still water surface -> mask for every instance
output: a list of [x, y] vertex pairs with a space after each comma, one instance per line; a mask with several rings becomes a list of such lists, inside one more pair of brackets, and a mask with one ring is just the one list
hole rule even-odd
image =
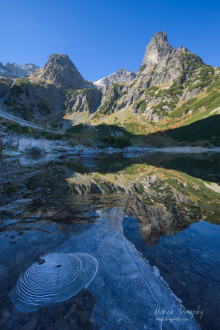
[[197, 322], [203, 329], [220, 329], [220, 229], [219, 225], [220, 215], [220, 176], [219, 172], [220, 156], [212, 154], [191, 156], [153, 154], [140, 158], [125, 159], [117, 155], [102, 159], [98, 162], [73, 159], [64, 159], [47, 163], [46, 159], [1, 158], [0, 199], [0, 235], [1, 239], [0, 260], [0, 311], [0, 326], [4, 329], [87, 329], [98, 328], [97, 322], [91, 320], [96, 301], [89, 288], [82, 291], [68, 301], [27, 314], [22, 314], [15, 309], [10, 298], [10, 293], [20, 275], [34, 262], [40, 257], [57, 249], [70, 239], [76, 242], [79, 237], [84, 237], [97, 225], [103, 228], [107, 216], [115, 209], [122, 209], [123, 234], [148, 261], [152, 266], [156, 266], [176, 296], [181, 299], [186, 309], [194, 311], [203, 311], [194, 316]]

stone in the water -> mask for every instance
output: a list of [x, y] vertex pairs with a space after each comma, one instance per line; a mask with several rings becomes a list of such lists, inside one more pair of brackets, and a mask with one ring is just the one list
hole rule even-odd
[[26, 271], [19, 279], [16, 285], [12, 290], [11, 295], [11, 299], [18, 311], [26, 313], [35, 311], [42, 307], [67, 300], [76, 294], [82, 289], [87, 287], [94, 278], [97, 272], [98, 266], [97, 260], [90, 255], [85, 253], [66, 254], [64, 253], [51, 253], [39, 259], [30, 267]]
[[38, 259], [37, 262], [38, 265], [40, 265], [46, 262], [45, 261], [44, 259]]

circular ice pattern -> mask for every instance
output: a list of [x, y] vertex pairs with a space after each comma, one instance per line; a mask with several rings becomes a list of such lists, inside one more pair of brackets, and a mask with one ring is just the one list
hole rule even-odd
[[29, 267], [19, 279], [16, 285], [12, 290], [11, 295], [11, 299], [17, 309], [21, 312], [32, 312], [39, 309], [39, 308], [67, 300], [76, 294], [82, 289], [87, 287], [94, 278], [97, 272], [98, 267], [98, 263], [96, 259], [90, 255], [85, 253], [66, 254], [64, 253], [52, 253], [42, 257]]

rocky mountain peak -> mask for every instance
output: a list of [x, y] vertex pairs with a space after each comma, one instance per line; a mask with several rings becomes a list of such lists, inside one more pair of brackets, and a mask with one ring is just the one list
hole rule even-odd
[[123, 68], [121, 68], [114, 73], [108, 76], [94, 82], [95, 85], [103, 87], [109, 84], [113, 83], [124, 82], [128, 82], [133, 80], [136, 76], [134, 72], [133, 71], [129, 71]]
[[44, 67], [44, 70], [47, 70], [51, 68], [49, 67], [59, 66], [63, 67], [66, 66], [71, 67], [75, 69], [76, 69], [75, 65], [73, 63], [69, 58], [69, 56], [65, 54], [51, 54], [47, 62]]
[[26, 65], [22, 65], [15, 63], [11, 63], [7, 62], [4, 66], [2, 62], [0, 62], [0, 76], [8, 77], [12, 78], [16, 78], [27, 77], [31, 75], [34, 71], [35, 70], [39, 69], [40, 68], [36, 65], [31, 63], [24, 64]]
[[68, 55], [62, 54], [54, 54], [49, 57], [49, 58], [45, 66], [41, 75], [41, 77], [52, 82], [55, 85], [64, 89], [79, 89], [87, 87], [91, 87], [92, 85], [91, 83], [83, 79], [81, 75], [74, 64], [69, 58]]
[[31, 74], [36, 70], [40, 69], [40, 67], [32, 63], [26, 63], [24, 66], [24, 68], [29, 75]]
[[144, 59], [142, 65], [149, 66], [147, 67], [152, 66], [159, 63], [162, 60], [169, 55], [174, 51], [173, 47], [169, 45], [166, 33], [164, 32], [158, 31], [152, 38], [149, 44], [146, 48], [146, 53], [145, 51]]
[[[183, 71], [193, 71], [200, 66], [205, 65], [201, 58], [193, 54], [187, 49], [181, 46], [177, 49], [169, 45], [166, 33], [159, 31], [152, 38], [146, 49], [143, 61], [141, 66], [137, 73], [137, 78], [143, 79], [148, 82], [148, 85], [160, 85], [166, 83], [172, 83], [177, 77], [181, 76]], [[182, 78], [185, 79], [186, 75]]]
[[159, 31], [153, 35], [151, 39], [151, 42], [155, 41], [159, 43], [165, 42], [169, 43], [168, 42], [167, 34], [165, 32]]

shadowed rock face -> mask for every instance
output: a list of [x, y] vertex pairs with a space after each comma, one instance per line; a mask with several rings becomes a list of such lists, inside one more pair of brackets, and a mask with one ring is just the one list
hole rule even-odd
[[47, 80], [49, 80], [55, 85], [64, 89], [79, 89], [89, 87], [93, 86], [92, 85], [91, 83], [83, 79], [76, 67], [67, 55], [59, 54], [54, 54], [50, 56], [48, 61], [45, 66], [41, 77]]
[[[94, 86], [93, 84], [83, 79], [82, 77], [73, 63], [67, 55], [55, 54], [50, 56], [50, 57], [44, 68], [36, 71], [29, 79], [19, 79], [12, 85], [10, 89], [1, 88], [1, 80], [0, 83], [0, 96], [4, 93], [8, 92], [6, 100], [4, 105], [8, 111], [26, 120], [37, 123], [43, 126], [50, 125], [57, 127], [66, 112], [65, 105], [65, 101], [66, 97], [64, 91], [68, 90], [72, 91]], [[92, 89], [95, 93], [90, 92], [90, 96], [85, 100], [86, 104], [91, 104], [92, 109], [91, 112], [99, 105], [100, 91]]]
[[7, 92], [7, 97], [4, 106], [7, 110], [9, 112], [23, 119], [36, 123], [40, 125], [45, 126], [52, 124], [57, 124], [62, 118], [65, 111], [64, 106], [65, 96], [62, 92], [61, 88], [57, 87], [53, 84], [33, 84], [27, 80], [27, 83], [21, 84], [21, 86], [16, 85], [16, 82]]
[[0, 98], [4, 96], [9, 89], [12, 84], [13, 80], [9, 78], [4, 77], [0, 77]]
[[68, 111], [69, 112], [67, 113], [89, 111], [87, 112], [91, 113], [95, 112], [99, 105], [100, 105], [102, 96], [101, 90], [96, 88], [90, 88], [86, 89], [81, 90], [83, 91], [78, 91], [74, 93], [67, 93], [67, 97], [66, 102], [67, 106], [69, 106]]

